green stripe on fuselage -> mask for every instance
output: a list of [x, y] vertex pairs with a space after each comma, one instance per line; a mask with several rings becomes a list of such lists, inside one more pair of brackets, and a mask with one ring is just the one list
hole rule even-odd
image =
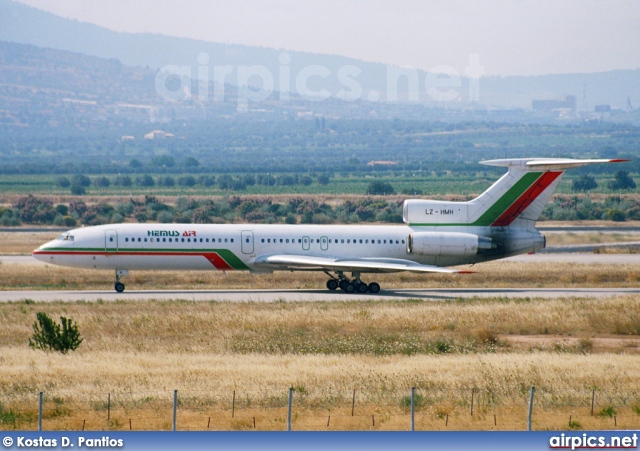
[[[117, 254], [122, 254], [143, 252], [148, 253], [175, 253], [179, 254], [190, 253], [199, 254], [212, 253], [216, 253], [223, 259], [235, 270], [249, 270], [250, 268], [238, 257], [231, 251], [227, 249], [186, 249], [164, 248], [117, 248]], [[106, 248], [77, 248], [55, 247], [53, 248], [40, 249], [43, 250], [50, 251], [73, 252], [97, 252], [104, 253]]]

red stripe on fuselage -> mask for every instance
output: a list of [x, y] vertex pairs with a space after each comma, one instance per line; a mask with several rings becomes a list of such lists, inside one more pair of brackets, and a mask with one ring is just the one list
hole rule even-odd
[[43, 255], [82, 255], [119, 256], [203, 256], [218, 270], [230, 271], [234, 270], [219, 254], [215, 253], [172, 252], [121, 252], [108, 252], [102, 251], [98, 252], [94, 251], [56, 251], [36, 250], [32, 252], [32, 254]]
[[542, 176], [517, 199], [491, 226], [508, 226], [519, 215], [543, 192], [563, 173], [561, 172], [545, 172]]

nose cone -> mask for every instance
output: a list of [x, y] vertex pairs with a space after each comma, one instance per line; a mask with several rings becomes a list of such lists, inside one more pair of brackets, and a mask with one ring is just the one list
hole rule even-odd
[[38, 260], [45, 262], [49, 262], [50, 258], [50, 252], [48, 252], [49, 248], [53, 245], [53, 240], [42, 245], [38, 248], [33, 251], [32, 252], [32, 257], [33, 257]]

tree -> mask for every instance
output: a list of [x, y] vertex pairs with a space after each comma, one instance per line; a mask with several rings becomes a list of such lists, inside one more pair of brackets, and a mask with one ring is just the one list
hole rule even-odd
[[72, 195], [75, 195], [80, 196], [86, 194], [86, 191], [84, 187], [79, 185], [72, 185], [70, 190]]
[[154, 179], [150, 176], [150, 175], [146, 174], [141, 176], [136, 177], [136, 178], [135, 182], [137, 186], [144, 187], [151, 187], [155, 185]]
[[195, 168], [199, 166], [201, 164], [200, 163], [196, 158], [192, 157], [187, 157], [184, 161], [184, 166], [187, 168]]
[[395, 194], [395, 191], [393, 187], [390, 183], [377, 180], [376, 181], [372, 181], [369, 185], [367, 189], [366, 194], [371, 195], [388, 195]]
[[80, 186], [85, 188], [90, 186], [91, 184], [91, 180], [86, 176], [82, 174], [77, 174], [75, 175], [74, 175], [71, 181], [71, 185], [74, 186], [72, 185]]
[[326, 185], [330, 183], [331, 176], [329, 175], [331, 174], [323, 173], [318, 176], [318, 183], [322, 185]]
[[60, 317], [61, 325], [56, 324], [45, 312], [37, 312], [37, 320], [33, 325], [34, 334], [29, 340], [29, 346], [37, 349], [48, 350], [54, 350], [62, 353], [66, 353], [70, 350], [75, 351], [83, 340], [78, 331], [77, 325], [73, 323], [73, 320], [62, 316]]
[[175, 160], [172, 156], [168, 155], [159, 155], [152, 158], [151, 163], [153, 166], [160, 167], [165, 167], [169, 168], [175, 166]]
[[575, 192], [584, 192], [596, 189], [598, 185], [594, 177], [588, 175], [584, 175], [572, 181], [572, 190]]
[[58, 178], [56, 182], [57, 186], [64, 188], [66, 188], [70, 187], [71, 184], [68, 178], [63, 176], [62, 176]]
[[630, 177], [628, 172], [622, 170], [617, 172], [614, 176], [614, 180], [611, 180], [608, 184], [608, 188], [613, 191], [623, 190], [630, 189], [635, 189], [636, 185], [635, 181]]
[[132, 186], [133, 183], [131, 177], [130, 177], [126, 175], [122, 176], [121, 174], [121, 176], [117, 176], [114, 183], [116, 187], [117, 186], [124, 187], [128, 187]]
[[192, 176], [183, 176], [178, 179], [178, 185], [186, 187], [193, 187], [196, 183], [196, 179]]
[[106, 188], [110, 186], [110, 182], [108, 178], [104, 176], [103, 176], [96, 178], [93, 183], [95, 187], [102, 187]]

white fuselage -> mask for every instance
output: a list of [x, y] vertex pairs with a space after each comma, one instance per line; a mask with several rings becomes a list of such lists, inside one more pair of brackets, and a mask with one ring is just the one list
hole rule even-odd
[[[260, 259], [265, 256], [281, 254], [333, 258], [366, 258], [403, 259], [426, 265], [449, 266], [479, 262], [532, 251], [544, 247], [544, 238], [534, 229], [523, 229], [463, 226], [452, 228], [447, 226], [447, 232], [471, 233], [490, 238], [496, 244], [493, 249], [473, 255], [423, 255], [407, 252], [407, 238], [412, 232], [439, 231], [442, 227], [414, 227], [399, 225], [269, 225], [247, 224], [217, 225], [187, 224], [114, 224], [74, 229], [45, 244], [32, 253], [35, 258], [49, 263], [80, 268], [146, 270], [248, 270], [258, 272], [272, 272], [277, 267], [260, 265]], [[367, 272], [379, 272], [373, 268]]]

